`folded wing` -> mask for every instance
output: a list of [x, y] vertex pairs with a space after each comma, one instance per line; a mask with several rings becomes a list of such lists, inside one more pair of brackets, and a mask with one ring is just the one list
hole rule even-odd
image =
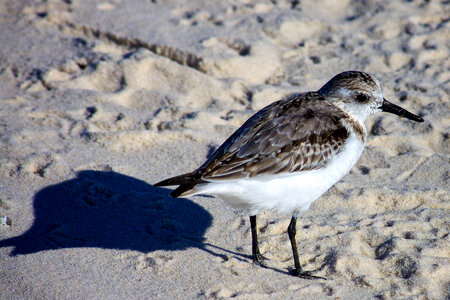
[[243, 179], [257, 176], [266, 175], [298, 172], [322, 168], [330, 158], [339, 153], [349, 133], [342, 123], [345, 113], [325, 100], [318, 93], [311, 92], [300, 94], [295, 94], [283, 100], [275, 102], [261, 110], [252, 117], [220, 146], [217, 150], [203, 165], [193, 172], [170, 178], [155, 185], [181, 185], [170, 194], [175, 197], [195, 193], [195, 190], [189, 192], [196, 184], [214, 181]]

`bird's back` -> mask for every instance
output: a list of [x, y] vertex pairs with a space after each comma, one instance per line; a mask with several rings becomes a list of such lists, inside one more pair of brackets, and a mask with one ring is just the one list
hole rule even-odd
[[199, 193], [198, 184], [203, 187], [211, 182], [217, 183], [221, 182], [232, 183], [241, 179], [256, 179], [265, 176], [284, 174], [288, 175], [308, 171], [321, 169], [329, 160], [340, 152], [345, 141], [349, 136], [350, 132], [342, 122], [347, 116], [342, 110], [328, 102], [319, 94], [315, 92], [309, 92], [300, 94], [294, 94], [282, 100], [273, 103], [259, 111], [248, 120], [222, 144], [208, 160], [195, 171], [168, 179], [156, 184], [160, 186], [169, 185], [181, 185], [170, 194], [175, 197], [180, 196], [186, 196]]

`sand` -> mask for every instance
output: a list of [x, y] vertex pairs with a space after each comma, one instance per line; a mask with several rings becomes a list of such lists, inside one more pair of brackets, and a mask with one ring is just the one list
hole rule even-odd
[[[450, 84], [449, 1], [169, 1], [19, 0], [0, 2], [0, 299], [71, 299], [190, 299], [221, 298], [254, 299], [371, 299], [375, 298], [444, 299], [450, 295], [449, 178]], [[152, 183], [196, 168], [255, 111], [291, 92], [316, 90], [336, 73], [352, 69], [371, 72], [381, 81], [385, 98], [423, 116], [425, 123], [416, 123], [386, 114], [373, 115], [366, 123], [370, 136], [361, 159], [351, 172], [315, 203], [298, 222], [297, 238], [302, 266], [329, 280], [305, 280], [288, 275], [293, 264], [287, 229], [290, 217], [266, 213], [259, 217], [261, 253], [269, 259], [267, 269], [252, 264], [248, 216], [227, 206], [222, 200], [204, 196], [175, 199], [168, 197], [169, 189], [152, 187]]]

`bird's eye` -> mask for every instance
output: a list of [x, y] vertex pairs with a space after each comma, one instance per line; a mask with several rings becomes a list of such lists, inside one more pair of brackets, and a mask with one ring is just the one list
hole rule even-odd
[[364, 94], [358, 94], [356, 97], [356, 101], [360, 103], [364, 103], [368, 101], [368, 96]]

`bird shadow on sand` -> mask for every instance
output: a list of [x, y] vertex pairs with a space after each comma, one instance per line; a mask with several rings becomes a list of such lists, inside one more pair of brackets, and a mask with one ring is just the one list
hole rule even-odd
[[[241, 261], [251, 263], [252, 259], [250, 255], [233, 251], [207, 242], [203, 236], [212, 223], [212, 217], [204, 208], [185, 198], [170, 198], [168, 189], [156, 187], [135, 178], [114, 172], [107, 172], [90, 170], [77, 173], [77, 177], [45, 188], [36, 193], [34, 200], [34, 223], [26, 232], [19, 236], [0, 240], [0, 247], [13, 247], [10, 256], [33, 254], [43, 251], [70, 248], [95, 248], [133, 250], [145, 253], [160, 250], [181, 250], [194, 247], [221, 258], [225, 261], [230, 255]], [[285, 274], [292, 274], [291, 270], [281, 270], [268, 266], [264, 268]]]
[[210, 253], [215, 254], [213, 251], [204, 249], [204, 234], [212, 222], [212, 216], [202, 207], [187, 199], [181, 198], [169, 198], [167, 189], [154, 187], [143, 181], [114, 172], [90, 171], [78, 172], [76, 178], [54, 185], [49, 186], [39, 191], [34, 198], [34, 222], [31, 228], [21, 235], [0, 241], [0, 247], [13, 247], [11, 256], [35, 253], [46, 250], [66, 248], [94, 247], [109, 249], [123, 249], [147, 252], [158, 250], [180, 250], [192, 247], [201, 248]]

